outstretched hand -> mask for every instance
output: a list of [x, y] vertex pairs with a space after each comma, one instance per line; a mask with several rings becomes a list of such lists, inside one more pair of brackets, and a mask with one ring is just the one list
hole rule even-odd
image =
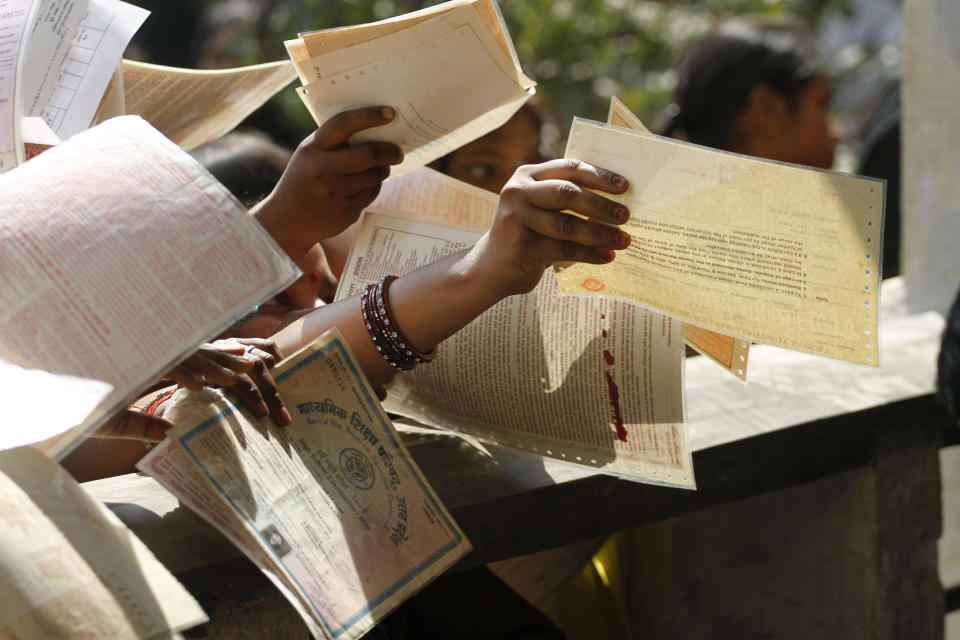
[[627, 221], [630, 212], [624, 206], [594, 192], [599, 191], [615, 194], [625, 193], [629, 186], [624, 177], [577, 160], [564, 159], [520, 167], [501, 191], [498, 209], [493, 225], [475, 247], [478, 265], [482, 264], [485, 275], [499, 289], [496, 293], [501, 297], [531, 291], [541, 279], [546, 268], [557, 262], [582, 262], [601, 264], [613, 261], [616, 251], [628, 247], [632, 238], [617, 226]]
[[202, 344], [198, 351], [165, 376], [190, 390], [199, 390], [206, 384], [213, 384], [230, 390], [237, 394], [243, 404], [258, 417], [270, 416], [277, 425], [284, 426], [290, 424], [291, 418], [283, 403], [276, 385], [269, 371], [280, 358], [279, 350], [272, 340], [257, 338], [234, 338]]
[[395, 110], [389, 107], [381, 106], [346, 111], [332, 117], [298, 146], [274, 191], [253, 209], [253, 214], [294, 261], [298, 261], [319, 240], [337, 235], [357, 219], [361, 211], [375, 199], [382, 183], [389, 175], [390, 167], [403, 161], [403, 153], [395, 144], [384, 142], [364, 142], [351, 145], [348, 141], [355, 133], [387, 124], [395, 118]]

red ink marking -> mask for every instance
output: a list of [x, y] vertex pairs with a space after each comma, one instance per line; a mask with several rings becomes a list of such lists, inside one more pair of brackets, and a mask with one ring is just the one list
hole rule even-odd
[[605, 317], [605, 314], [601, 314], [601, 319], [605, 319], [606, 315]]
[[604, 350], [603, 353], [604, 360], [605, 360], [607, 365], [613, 365], [614, 363], [614, 357], [609, 350]]
[[609, 372], [605, 372], [608, 387], [608, 391], [613, 411], [614, 423], [617, 433], [618, 439], [623, 442], [627, 442], [627, 432], [622, 419], [621, 409], [619, 403], [619, 394], [618, 387]]
[[608, 334], [606, 329], [602, 329], [602, 337], [606, 338]]
[[311, 272], [309, 275], [309, 279], [312, 283], [317, 284], [319, 281], [319, 274], [316, 272]]

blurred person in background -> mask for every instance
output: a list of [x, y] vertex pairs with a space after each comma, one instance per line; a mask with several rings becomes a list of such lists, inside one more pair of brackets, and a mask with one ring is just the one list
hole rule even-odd
[[662, 134], [702, 145], [758, 157], [826, 169], [833, 166], [835, 148], [844, 133], [828, 111], [832, 92], [830, 80], [816, 50], [816, 44], [809, 32], [794, 20], [757, 17], [736, 17], [722, 21], [686, 49], [676, 65], [677, 83], [669, 119]]

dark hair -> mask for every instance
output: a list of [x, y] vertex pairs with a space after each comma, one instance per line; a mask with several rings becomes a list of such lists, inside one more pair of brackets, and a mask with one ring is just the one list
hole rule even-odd
[[255, 130], [235, 131], [195, 149], [190, 152], [199, 162], [239, 200], [246, 206], [252, 206], [273, 190], [283, 173], [292, 154], [289, 150], [274, 143], [267, 135]]
[[816, 77], [824, 75], [824, 68], [816, 52], [815, 42], [807, 30], [795, 20], [747, 16], [727, 19], [693, 42], [682, 54], [676, 66], [677, 80], [671, 118], [663, 130], [664, 135], [683, 138], [698, 144], [724, 149], [729, 148], [735, 119], [747, 105], [752, 89], [758, 85], [765, 85], [792, 102], [798, 90]]

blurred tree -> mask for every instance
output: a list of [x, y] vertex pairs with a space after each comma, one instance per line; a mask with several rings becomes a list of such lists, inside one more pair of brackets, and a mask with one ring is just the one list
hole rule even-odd
[[[617, 95], [648, 124], [656, 126], [667, 103], [675, 81], [671, 66], [681, 49], [721, 16], [746, 13], [776, 14], [788, 11], [814, 24], [828, 11], [849, 11], [848, 0], [505, 0], [500, 6], [525, 71], [539, 83], [538, 92], [554, 108], [558, 126], [565, 132], [573, 115], [604, 120], [610, 95]], [[411, 0], [208, 0], [201, 37], [230, 53], [214, 52], [204, 58], [246, 64], [279, 59], [287, 56], [281, 42], [299, 32], [367, 22], [402, 14], [434, 3]], [[285, 91], [269, 106], [270, 120], [280, 114], [298, 133], [289, 132], [283, 138], [311, 130], [312, 122], [293, 91]], [[212, 36], [226, 29], [227, 39]]]

